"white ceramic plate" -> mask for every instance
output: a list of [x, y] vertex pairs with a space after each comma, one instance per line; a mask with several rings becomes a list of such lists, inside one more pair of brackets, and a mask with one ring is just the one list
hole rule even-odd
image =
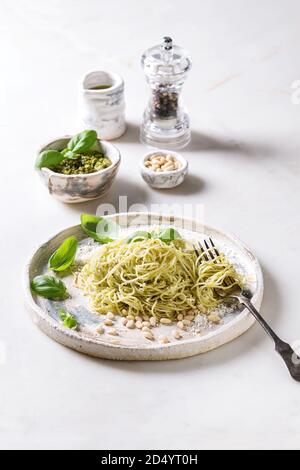
[[[86, 300], [78, 289], [73, 286], [71, 276], [63, 278], [71, 295], [71, 299], [61, 302], [55, 302], [33, 296], [30, 289], [30, 282], [33, 277], [46, 271], [48, 259], [67, 236], [76, 235], [80, 241], [78, 253], [79, 257], [87, 257], [96, 244], [85, 236], [79, 224], [62, 231], [40, 246], [35, 252], [28, 263], [25, 270], [25, 289], [26, 301], [34, 321], [48, 336], [62, 344], [75, 350], [97, 357], [118, 360], [161, 360], [181, 358], [191, 356], [214, 349], [234, 339], [246, 331], [255, 321], [252, 315], [245, 309], [233, 309], [221, 307], [221, 312], [224, 316], [218, 326], [199, 322], [184, 333], [184, 337], [179, 340], [172, 340], [167, 344], [162, 344], [158, 341], [147, 341], [138, 329], [128, 330], [121, 323], [119, 317], [115, 326], [120, 336], [114, 337], [107, 334], [97, 335], [94, 330], [104, 317], [90, 311]], [[138, 229], [146, 230], [155, 226], [177, 227], [184, 238], [195, 240], [200, 240], [208, 236], [212, 237], [216, 244], [245, 276], [248, 289], [253, 293], [252, 301], [258, 309], [261, 304], [263, 293], [263, 277], [257, 258], [243, 243], [233, 236], [203, 224], [199, 221], [186, 219], [179, 217], [148, 213], [126, 213], [109, 216], [111, 220], [117, 221], [121, 227], [121, 238], [125, 235]], [[62, 306], [75, 315], [80, 325], [79, 331], [71, 330], [64, 327], [58, 319], [57, 310]], [[162, 334], [171, 338], [171, 330], [175, 327], [162, 325], [155, 329], [155, 338]]]

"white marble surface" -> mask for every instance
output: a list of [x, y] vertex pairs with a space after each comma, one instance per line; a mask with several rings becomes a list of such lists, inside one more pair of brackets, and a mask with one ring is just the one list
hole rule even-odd
[[[300, 339], [299, 290], [299, 194], [300, 106], [291, 103], [291, 83], [300, 78], [300, 38], [299, 25], [300, 5], [297, 0], [251, 0], [162, 1], [32, 0], [2, 0], [0, 7], [1, 70], [0, 105], [1, 161], [1, 253], [0, 294], [1, 316], [0, 341], [0, 446], [4, 448], [171, 448], [300, 448], [300, 385], [292, 381], [269, 339], [257, 325], [236, 341], [208, 354], [184, 360], [160, 363], [115, 363], [88, 358], [60, 346], [42, 334], [29, 319], [23, 305], [21, 285], [21, 271], [26, 258], [39, 242], [68, 225], [76, 224], [82, 211], [95, 211], [98, 202], [67, 206], [49, 196], [32, 170], [35, 149], [51, 138], [76, 131], [77, 87], [83, 74], [92, 69], [102, 68], [116, 71], [125, 77], [129, 132], [118, 141], [123, 158], [118, 180], [107, 196], [106, 202], [116, 203], [119, 194], [128, 194], [129, 203], [203, 203], [206, 222], [234, 232], [257, 253], [265, 271], [265, 295], [262, 312], [278, 332], [290, 342]], [[184, 186], [166, 192], [149, 189], [139, 176], [138, 161], [146, 149], [139, 143], [137, 130], [147, 98], [147, 90], [139, 64], [140, 54], [167, 33], [192, 53], [194, 64], [184, 91], [193, 127], [192, 145], [183, 153], [189, 161], [191, 176]]]

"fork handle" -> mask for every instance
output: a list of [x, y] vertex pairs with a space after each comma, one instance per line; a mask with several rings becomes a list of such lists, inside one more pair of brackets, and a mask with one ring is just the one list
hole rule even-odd
[[245, 306], [252, 314], [268, 334], [273, 340], [275, 344], [275, 350], [280, 354], [284, 361], [291, 375], [294, 379], [299, 380], [298, 374], [296, 371], [298, 362], [298, 368], [300, 363], [300, 358], [296, 354], [289, 344], [280, 339], [257, 310], [249, 299], [243, 295], [239, 295], [238, 298], [239, 302]]

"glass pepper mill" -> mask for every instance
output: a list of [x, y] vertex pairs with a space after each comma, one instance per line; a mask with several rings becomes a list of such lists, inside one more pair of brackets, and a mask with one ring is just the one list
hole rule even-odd
[[189, 120], [188, 116], [182, 104], [181, 96], [181, 89], [192, 64], [188, 53], [180, 47], [175, 45], [170, 37], [164, 37], [162, 43], [145, 51], [142, 57], [141, 61], [147, 81], [151, 89], [151, 94], [149, 103], [144, 113], [140, 136], [142, 142], [150, 146], [174, 149], [184, 148], [189, 142], [191, 136]]

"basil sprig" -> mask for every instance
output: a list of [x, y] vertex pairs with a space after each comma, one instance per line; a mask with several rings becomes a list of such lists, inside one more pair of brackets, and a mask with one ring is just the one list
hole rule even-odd
[[140, 231], [135, 232], [127, 238], [127, 243], [129, 243], [139, 241], [146, 239], [159, 239], [165, 243], [168, 244], [173, 241], [177, 239], [181, 239], [182, 238], [178, 231], [172, 227], [164, 229], [158, 232], [154, 232]]
[[100, 217], [88, 214], [81, 214], [81, 226], [84, 232], [88, 234], [92, 238], [96, 241], [104, 244], [112, 242], [114, 239], [111, 237], [114, 236], [118, 233], [119, 226], [115, 222], [109, 221], [104, 218], [106, 217]]
[[61, 151], [49, 149], [41, 152], [37, 160], [36, 164], [36, 168], [40, 169], [44, 167], [49, 168], [54, 168], [60, 164], [65, 158], [72, 159], [78, 158], [80, 154], [91, 154], [95, 152], [101, 152], [102, 150], [101, 146], [97, 138], [97, 134], [95, 130], [86, 130], [73, 136], [69, 141], [66, 148], [62, 149]]
[[72, 329], [76, 329], [78, 325], [78, 323], [74, 315], [70, 314], [66, 309], [62, 308], [58, 310], [58, 315], [60, 319], [63, 323], [65, 327]]
[[152, 237], [151, 233], [146, 231], [136, 231], [127, 238], [127, 243], [135, 242], [147, 239], [151, 239]]
[[44, 151], [40, 153], [36, 163], [36, 168], [40, 169], [44, 167], [51, 168], [49, 169], [54, 168], [60, 164], [64, 159], [64, 155], [58, 151], [49, 149]]
[[182, 238], [178, 231], [172, 227], [170, 227], [160, 232], [156, 235], [154, 234], [153, 238], [157, 238], [164, 242], [164, 243], [168, 244], [173, 241], [177, 239], [181, 239]]
[[91, 149], [91, 148], [95, 143], [97, 140], [97, 134], [95, 130], [86, 130], [73, 136], [68, 143], [67, 146], [68, 151], [70, 151], [76, 154], [77, 153], [83, 153]]
[[38, 295], [51, 300], [64, 300], [69, 297], [65, 284], [60, 280], [52, 276], [48, 275], [37, 275], [31, 282], [31, 288], [32, 292]]
[[73, 262], [75, 257], [78, 244], [77, 238], [75, 236], [71, 236], [66, 239], [63, 242], [58, 248], [52, 255], [49, 260], [49, 268], [55, 271], [60, 272], [65, 270], [71, 266]]

